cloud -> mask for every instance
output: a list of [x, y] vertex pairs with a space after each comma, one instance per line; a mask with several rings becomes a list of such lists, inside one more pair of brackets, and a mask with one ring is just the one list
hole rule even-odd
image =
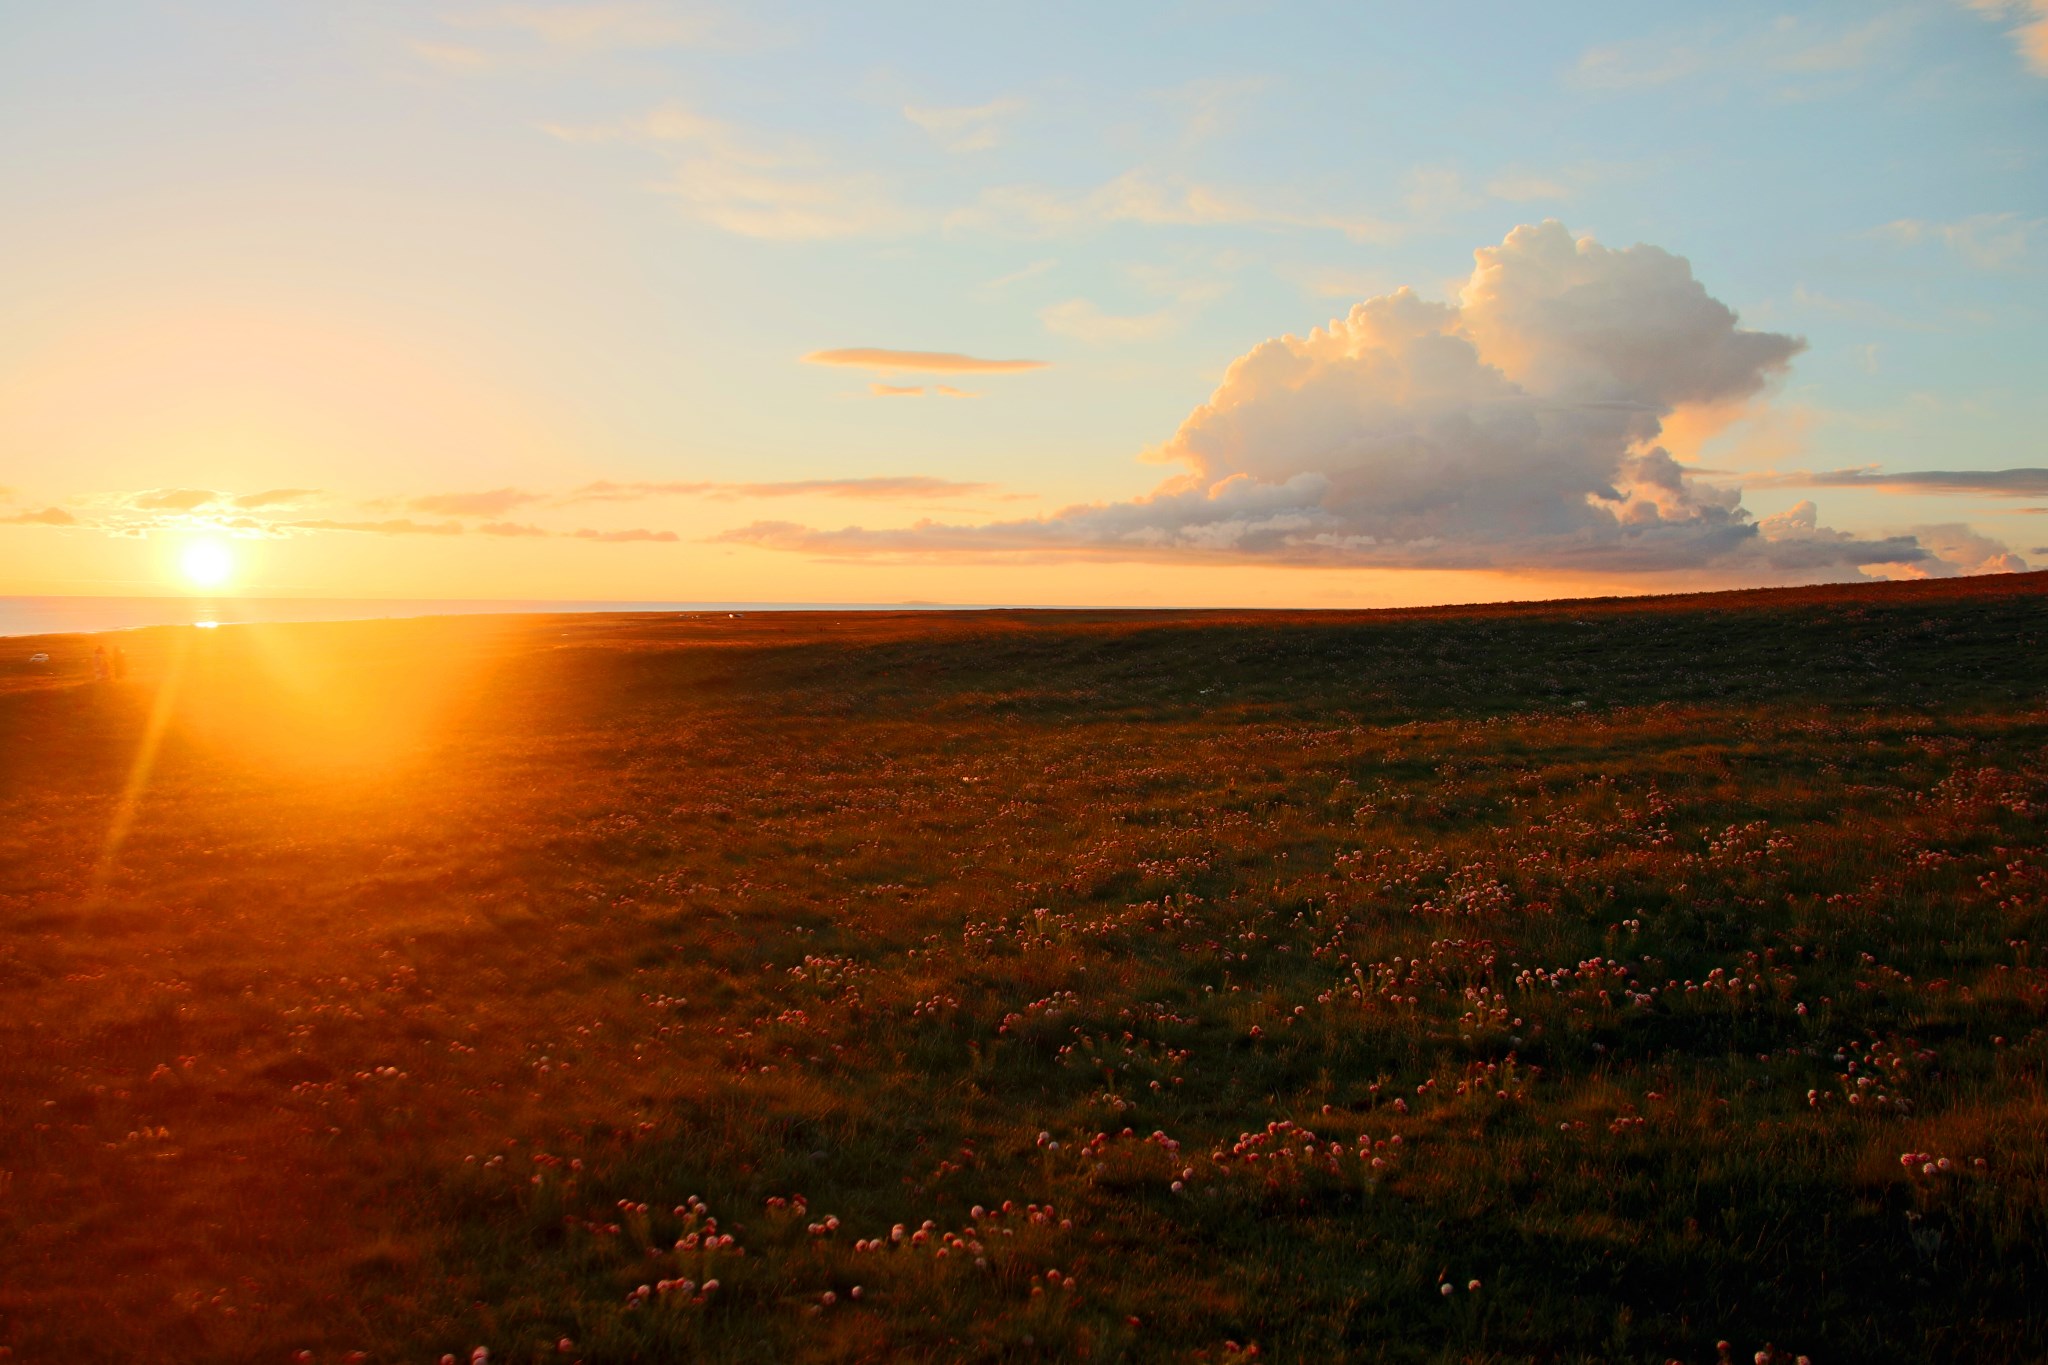
[[51, 506], [39, 510], [24, 512], [0, 518], [0, 524], [58, 526], [73, 526], [79, 524], [78, 519], [71, 513], [59, 507]]
[[904, 117], [930, 135], [947, 150], [961, 153], [988, 150], [999, 143], [999, 123], [1023, 110], [1023, 100], [1004, 98], [973, 106], [939, 107], [905, 105], [902, 110]]
[[1915, 526], [1909, 535], [1913, 541], [1927, 551], [1927, 557], [1912, 563], [1885, 567], [1882, 576], [1897, 578], [1927, 578], [2029, 571], [2028, 563], [2001, 543], [1959, 523]]
[[869, 384], [870, 395], [885, 398], [920, 398], [930, 396], [968, 399], [982, 397], [982, 393], [960, 389], [951, 385], [939, 384], [928, 387], [917, 385], [892, 385], [879, 382]]
[[1295, 208], [1231, 190], [1176, 178], [1158, 179], [1133, 170], [1092, 194], [1085, 210], [1108, 221], [1130, 221], [1158, 225], [1244, 225], [1336, 231], [1360, 243], [1388, 243], [1402, 235], [1402, 228], [1370, 214], [1339, 214]]
[[823, 350], [810, 353], [802, 357], [803, 363], [860, 368], [886, 373], [913, 371], [941, 373], [1014, 372], [1047, 368], [1050, 362], [1024, 359], [986, 359], [953, 352], [913, 351], [863, 347]]
[[1184, 148], [1231, 130], [1239, 122], [1241, 109], [1271, 86], [1270, 79], [1261, 76], [1198, 79], [1175, 88], [1159, 92], [1156, 97], [1181, 108], [1184, 120], [1181, 141]]
[[786, 139], [770, 139], [702, 114], [673, 101], [625, 122], [593, 126], [548, 125], [546, 131], [565, 142], [633, 142], [682, 154], [670, 175], [656, 187], [680, 201], [694, 218], [738, 235], [774, 240], [811, 240], [910, 231], [923, 224], [919, 215], [896, 202], [884, 184], [874, 176], [840, 171], [806, 145]]
[[1654, 89], [1692, 80], [1707, 80], [1729, 85], [1775, 84], [1779, 97], [1806, 98], [1874, 66], [1885, 54], [1904, 48], [1906, 36], [1921, 16], [1909, 8], [1894, 8], [1852, 24], [1832, 27], [1784, 14], [1766, 24], [1732, 32], [1717, 25], [1587, 48], [1566, 78], [1567, 83], [1588, 91], [1621, 92]]
[[503, 537], [544, 537], [552, 533], [536, 525], [498, 521], [479, 523], [475, 529], [482, 534]]
[[1878, 233], [1906, 246], [1938, 241], [1973, 266], [1987, 270], [2009, 269], [2017, 265], [2028, 255], [2034, 235], [2047, 223], [2048, 219], [2025, 219], [2011, 212], [1975, 215], [1950, 222], [1933, 222], [1915, 219], [1899, 219], [1880, 228]]
[[827, 173], [803, 176], [786, 173], [770, 175], [711, 158], [688, 163], [681, 167], [663, 189], [681, 200], [696, 218], [737, 235], [773, 240], [817, 240], [906, 232], [918, 226], [917, 216], [896, 203], [876, 177]]
[[510, 509], [542, 500], [540, 495], [509, 487], [486, 491], [436, 494], [410, 498], [406, 504], [410, 509], [445, 516], [501, 516]]
[[1025, 237], [1041, 237], [1109, 223], [1131, 222], [1163, 226], [1240, 226], [1337, 232], [1360, 243], [1388, 244], [1406, 234], [1407, 227], [1364, 212], [1345, 214], [1305, 208], [1266, 196], [1177, 177], [1161, 177], [1135, 169], [1091, 191], [1075, 194], [1022, 185], [999, 186], [983, 191], [975, 203], [947, 215], [944, 225], [950, 230], [978, 230]]
[[[1228, 292], [1230, 284], [1211, 273], [1189, 274], [1175, 269], [1150, 264], [1130, 267], [1127, 273], [1143, 292], [1173, 300], [1168, 306], [1141, 313], [1112, 315], [1087, 298], [1075, 298], [1040, 309], [1039, 318], [1047, 330], [1094, 344], [1110, 344], [1146, 341], [1177, 332], [1193, 319], [1202, 306]], [[1234, 262], [1226, 256], [1214, 264], [1214, 268], [1229, 269]]]
[[1185, 322], [1182, 310], [1171, 307], [1143, 314], [1121, 315], [1106, 313], [1088, 299], [1076, 298], [1040, 309], [1039, 318], [1048, 331], [1094, 344], [1126, 343], [1154, 339], [1177, 330]]
[[836, 556], [1199, 559], [1400, 567], [1653, 571], [1657, 569], [1840, 577], [1866, 565], [1915, 565], [1939, 556], [1909, 536], [1864, 538], [1796, 518], [1757, 523], [1741, 506], [1739, 492], [1702, 483], [1658, 442], [1667, 421], [1740, 410], [1782, 372], [1804, 344], [1792, 336], [1748, 330], [1695, 280], [1686, 260], [1649, 245], [1614, 250], [1550, 222], [1515, 229], [1500, 244], [1482, 249], [1456, 303], [1431, 303], [1404, 289], [1364, 301], [1325, 328], [1263, 342], [1233, 362], [1215, 391], [1149, 459], [1183, 465], [1187, 471], [1133, 501], [1072, 506], [1041, 518], [969, 526], [925, 521], [904, 528], [820, 530], [787, 522], [758, 522], [723, 533], [722, 540]]
[[802, 160], [806, 154], [800, 146], [761, 138], [726, 122], [702, 114], [681, 102], [669, 101], [643, 114], [612, 123], [596, 125], [544, 124], [545, 131], [559, 140], [575, 143], [693, 144], [701, 146], [722, 161], [759, 168], [773, 168]]
[[2020, 467], [2000, 470], [1912, 471], [1883, 472], [1874, 465], [1828, 471], [1795, 471], [1779, 474], [1746, 476], [1745, 482], [1757, 487], [1814, 487], [1867, 488], [1901, 492], [1970, 495], [2000, 498], [2023, 498], [2048, 496], [2048, 468]]
[[1567, 198], [1571, 192], [1569, 187], [1555, 178], [1523, 173], [1515, 173], [1495, 177], [1487, 183], [1487, 193], [1496, 198], [1510, 202], [1524, 202], [1540, 200], [1554, 200]]
[[251, 510], [303, 501], [319, 497], [321, 490], [305, 488], [276, 488], [237, 496], [231, 499], [232, 506], [240, 509]]
[[1964, 0], [1968, 7], [1993, 20], [2013, 23], [2008, 33], [2017, 51], [2034, 74], [2048, 77], [2048, 0]]
[[426, 523], [401, 518], [376, 521], [348, 521], [320, 519], [275, 523], [276, 529], [287, 531], [322, 531], [393, 535], [429, 535], [446, 536], [463, 534], [463, 527], [457, 522]]
[[1236, 226], [1269, 230], [1337, 233], [1359, 244], [1391, 245], [1437, 225], [1446, 217], [1479, 208], [1491, 198], [1511, 202], [1568, 197], [1572, 188], [1616, 172], [1614, 167], [1587, 165], [1573, 168], [1563, 178], [1522, 173], [1505, 174], [1487, 181], [1483, 193], [1470, 187], [1454, 167], [1419, 167], [1408, 174], [1400, 199], [1404, 216], [1390, 216], [1361, 207], [1342, 212], [1311, 205], [1278, 190], [1231, 188], [1199, 180], [1133, 169], [1090, 191], [1071, 193], [1027, 185], [996, 186], [983, 191], [974, 203], [948, 214], [943, 225], [949, 230], [973, 230], [1030, 238], [1046, 237], [1119, 223], [1187, 227]]
[[130, 499], [130, 505], [138, 509], [170, 511], [189, 511], [214, 503], [221, 495], [210, 490], [177, 488], [153, 490], [136, 493]]
[[921, 500], [985, 496], [1002, 493], [1000, 484], [955, 481], [926, 476], [875, 476], [862, 478], [794, 480], [766, 482], [663, 482], [619, 483], [599, 481], [572, 491], [563, 501], [568, 503], [592, 501], [628, 501], [667, 496], [696, 496], [725, 501], [751, 499], [810, 496], [866, 500]]
[[648, 542], [676, 542], [681, 538], [673, 531], [638, 528], [634, 529], [604, 531], [586, 528], [566, 533], [573, 538], [607, 543]]
[[717, 26], [717, 15], [707, 10], [693, 11], [669, 4], [645, 2], [536, 5], [505, 5], [480, 17], [483, 22], [523, 31], [548, 46], [577, 51], [658, 48], [696, 44], [713, 36]]

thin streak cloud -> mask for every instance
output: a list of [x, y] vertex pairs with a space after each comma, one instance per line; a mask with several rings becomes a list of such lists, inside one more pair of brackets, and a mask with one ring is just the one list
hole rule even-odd
[[391, 535], [420, 535], [451, 536], [463, 534], [463, 528], [458, 522], [423, 523], [407, 518], [397, 518], [378, 521], [346, 521], [330, 519], [316, 519], [277, 523], [277, 529], [287, 531], [320, 531]]
[[436, 494], [410, 498], [406, 504], [410, 509], [445, 516], [501, 516], [512, 508], [540, 501], [542, 496], [509, 486], [493, 490]]
[[2000, 470], [1914, 471], [1885, 472], [1872, 465], [1828, 471], [1803, 471], [1747, 476], [1743, 482], [1753, 487], [1866, 488], [1900, 492], [1987, 496], [1997, 498], [2030, 498], [2048, 496], [2048, 468], [2020, 467]]
[[910, 371], [941, 373], [996, 373], [1030, 371], [1049, 367], [1050, 362], [1031, 359], [989, 359], [951, 352], [898, 350], [872, 347], [819, 350], [808, 354], [801, 359], [809, 364], [858, 368], [887, 373]]
[[652, 482], [618, 483], [601, 480], [575, 489], [560, 500], [565, 504], [595, 501], [634, 501], [646, 498], [680, 496], [726, 501], [810, 496], [874, 501], [939, 499], [1003, 495], [1001, 484], [957, 481], [927, 476], [876, 476], [863, 478], [791, 480], [764, 482]]

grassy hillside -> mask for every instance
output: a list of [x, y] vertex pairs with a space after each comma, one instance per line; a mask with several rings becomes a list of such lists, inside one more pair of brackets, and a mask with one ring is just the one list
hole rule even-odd
[[2022, 1361], [2048, 1357], [2048, 967], [2032, 958], [2048, 912], [2048, 574], [1924, 584], [1394, 613], [1042, 613], [495, 618], [130, 632], [125, 681], [93, 682], [88, 639], [0, 643], [0, 1344], [20, 1360], [325, 1361], [545, 1360], [1605, 1360]]

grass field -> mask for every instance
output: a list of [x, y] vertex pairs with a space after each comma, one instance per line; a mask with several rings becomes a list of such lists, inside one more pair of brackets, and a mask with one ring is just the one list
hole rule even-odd
[[126, 681], [91, 682], [88, 639], [7, 640], [0, 681], [0, 1339], [15, 1361], [499, 1361], [1201, 1360], [2018, 1362], [2048, 1358], [2048, 964], [2032, 954], [2048, 922], [2048, 574], [1895, 586], [1362, 615], [1048, 613], [501, 618], [132, 632]]

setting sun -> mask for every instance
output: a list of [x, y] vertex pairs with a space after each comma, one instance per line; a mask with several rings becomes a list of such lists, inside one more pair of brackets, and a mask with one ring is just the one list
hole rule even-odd
[[181, 555], [180, 565], [185, 578], [194, 585], [209, 588], [221, 586], [230, 578], [234, 567], [233, 554], [223, 542], [212, 540], [203, 540], [189, 544]]

